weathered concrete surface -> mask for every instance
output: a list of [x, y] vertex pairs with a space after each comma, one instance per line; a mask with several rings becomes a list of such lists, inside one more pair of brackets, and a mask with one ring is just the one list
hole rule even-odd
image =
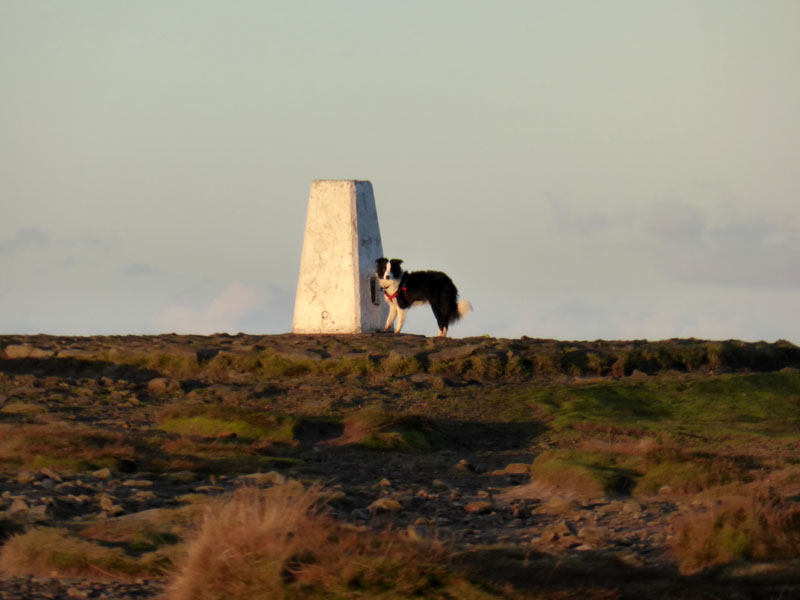
[[317, 180], [311, 185], [293, 322], [293, 333], [355, 333], [374, 332], [384, 325], [388, 311], [377, 290], [371, 290], [371, 280], [374, 275], [375, 259], [383, 255], [380, 233], [372, 185], [367, 181], [353, 181]]

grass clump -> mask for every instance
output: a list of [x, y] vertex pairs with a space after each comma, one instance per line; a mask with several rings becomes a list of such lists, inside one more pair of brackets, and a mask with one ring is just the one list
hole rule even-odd
[[520, 398], [533, 408], [539, 407], [545, 411], [552, 426], [559, 430], [573, 427], [578, 423], [630, 427], [663, 431], [691, 431], [705, 437], [734, 433], [779, 436], [796, 436], [800, 421], [797, 410], [800, 405], [800, 372], [783, 372], [720, 376], [711, 378], [680, 381], [658, 380], [639, 382], [608, 382], [566, 386], [530, 387]]
[[740, 560], [763, 561], [796, 557], [800, 551], [800, 507], [787, 505], [780, 497], [770, 491], [755, 490], [747, 494], [718, 499], [704, 512], [697, 512], [677, 518], [675, 525], [676, 532], [670, 544], [670, 550], [678, 561], [680, 571], [685, 574], [696, 573], [712, 566]]
[[535, 459], [531, 467], [531, 487], [544, 489], [567, 496], [594, 498], [604, 496], [609, 496], [629, 493], [637, 475], [636, 468], [641, 460], [637, 457], [607, 452], [587, 452], [575, 450], [553, 450], [544, 452]]
[[449, 569], [448, 553], [439, 543], [420, 541], [413, 542], [389, 532], [378, 534], [337, 523], [324, 510], [325, 494], [317, 488], [306, 489], [299, 485], [284, 485], [261, 491], [246, 487], [208, 510], [195, 538], [188, 542], [186, 559], [175, 572], [167, 592], [169, 600], [232, 600], [354, 598], [404, 599], [409, 598], [494, 598], [470, 584], [460, 575]]
[[668, 445], [655, 448], [646, 454], [643, 474], [634, 491], [638, 495], [651, 495], [659, 493], [680, 494], [694, 494], [713, 487], [735, 483], [743, 483], [753, 480], [752, 470], [758, 469], [761, 465], [754, 457], [744, 456], [726, 456], [701, 452], [692, 452]]
[[154, 371], [162, 375], [177, 378], [184, 378], [193, 376], [198, 374], [200, 367], [195, 354], [177, 351], [160, 350], [149, 352], [128, 352], [112, 349], [94, 354], [90, 359], [83, 359], [79, 362], [88, 360], [97, 361], [102, 361], [117, 365], [133, 367], [140, 369]]
[[392, 350], [388, 356], [379, 363], [378, 370], [382, 373], [394, 376], [401, 376], [413, 374], [422, 371], [423, 367], [420, 361], [416, 358], [412, 356], [405, 356]]
[[310, 373], [313, 368], [313, 361], [297, 357], [290, 357], [281, 355], [269, 350], [261, 352], [258, 356], [252, 368], [258, 376], [267, 379], [272, 379], [282, 377], [292, 377], [301, 376]]
[[201, 404], [189, 405], [176, 404], [167, 407], [161, 411], [156, 420], [160, 429], [169, 433], [210, 438], [225, 436], [232, 437], [244, 441], [260, 440], [272, 443], [289, 444], [293, 443], [295, 420], [288, 416], [271, 414], [261, 411], [240, 407]]
[[53, 468], [65, 472], [73, 472], [98, 469], [105, 467], [117, 469], [120, 460], [137, 456], [137, 449], [134, 443], [121, 434], [109, 432], [85, 426], [75, 426], [64, 423], [17, 425], [0, 424], [0, 468], [7, 470]]
[[158, 575], [163, 571], [164, 562], [157, 556], [149, 554], [136, 558], [128, 555], [120, 548], [109, 547], [83, 539], [65, 529], [42, 527], [10, 538], [0, 550], [0, 571], [9, 575], [27, 575], [53, 577], [83, 577], [106, 579], [127, 580], [144, 575]]
[[436, 435], [420, 417], [402, 417], [374, 407], [366, 407], [345, 418], [343, 424], [344, 428], [342, 436], [333, 442], [339, 445], [345, 445], [354, 444], [371, 449], [407, 452], [422, 452], [431, 450]]

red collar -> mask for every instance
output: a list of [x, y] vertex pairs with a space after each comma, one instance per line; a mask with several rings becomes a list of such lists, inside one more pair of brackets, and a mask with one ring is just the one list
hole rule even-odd
[[404, 296], [407, 298], [407, 291], [405, 286], [402, 286], [394, 293], [390, 295], [385, 290], [384, 293], [387, 300], [388, 301], [390, 301], [398, 297], [401, 291], [402, 291]]
[[390, 302], [399, 296], [401, 291], [406, 302], [409, 302], [405, 282], [408, 277], [408, 272], [404, 272], [400, 280], [400, 285], [397, 291], [390, 295], [384, 289], [384, 293], [388, 303]]

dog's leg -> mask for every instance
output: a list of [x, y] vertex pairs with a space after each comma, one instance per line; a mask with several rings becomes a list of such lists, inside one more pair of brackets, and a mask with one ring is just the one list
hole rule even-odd
[[404, 309], [398, 309], [398, 321], [397, 326], [394, 331], [395, 334], [399, 333], [402, 328], [408, 312], [408, 308]]
[[439, 330], [439, 337], [441, 337], [443, 338], [447, 336], [448, 327], [444, 327]]
[[392, 301], [388, 303], [390, 308], [389, 313], [384, 329], [384, 331], [388, 331], [392, 326], [394, 322], [397, 312], [397, 306], [396, 302]]

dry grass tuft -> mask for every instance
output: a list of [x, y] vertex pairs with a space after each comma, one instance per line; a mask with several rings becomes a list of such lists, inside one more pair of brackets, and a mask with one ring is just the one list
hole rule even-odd
[[343, 434], [328, 443], [339, 446], [355, 444], [376, 450], [386, 450], [408, 452], [430, 451], [432, 441], [429, 429], [422, 420], [411, 417], [402, 417], [396, 414], [373, 407], [367, 406], [351, 414], [343, 420]]
[[576, 450], [553, 450], [540, 453], [531, 466], [531, 483], [510, 489], [506, 494], [509, 498], [530, 498], [557, 495], [573, 498], [595, 498], [626, 493], [632, 487], [637, 458], [619, 454], [599, 452], [584, 452]]
[[84, 426], [75, 426], [60, 422], [50, 424], [12, 425], [0, 424], [0, 468], [11, 469], [27, 468], [34, 469], [49, 467], [64, 471], [76, 471], [108, 467], [114, 469], [120, 459], [133, 457], [137, 454], [135, 446], [122, 435]]
[[593, 438], [580, 442], [579, 449], [586, 452], [598, 452], [614, 454], [621, 454], [631, 456], [645, 456], [651, 453], [659, 446], [659, 442], [655, 438], [649, 437], [639, 437], [637, 438], [626, 438], [608, 441]]
[[[378, 535], [335, 522], [324, 510], [325, 494], [318, 488], [305, 489], [300, 484], [287, 484], [265, 490], [243, 489], [209, 509], [195, 539], [189, 542], [187, 558], [174, 576], [168, 590], [169, 600], [246, 600], [297, 598], [446, 598], [459, 597], [486, 598], [491, 597], [449, 572], [446, 551], [436, 542], [411, 542], [388, 532]], [[469, 589], [469, 595], [453, 595], [448, 592], [456, 587]]]
[[764, 561], [795, 557], [800, 553], [800, 507], [789, 505], [771, 490], [752, 489], [749, 493], [717, 499], [706, 510], [679, 517], [675, 523], [676, 533], [670, 544], [670, 550], [678, 561], [680, 571], [685, 574], [696, 573], [711, 566], [723, 564], [738, 560]]
[[159, 565], [149, 563], [147, 559], [138, 560], [127, 555], [119, 548], [110, 548], [80, 538], [63, 529], [42, 527], [10, 538], [0, 550], [0, 572], [11, 575], [27, 575], [51, 577], [84, 577], [97, 579], [127, 580], [141, 575], [158, 573], [160, 569]]

